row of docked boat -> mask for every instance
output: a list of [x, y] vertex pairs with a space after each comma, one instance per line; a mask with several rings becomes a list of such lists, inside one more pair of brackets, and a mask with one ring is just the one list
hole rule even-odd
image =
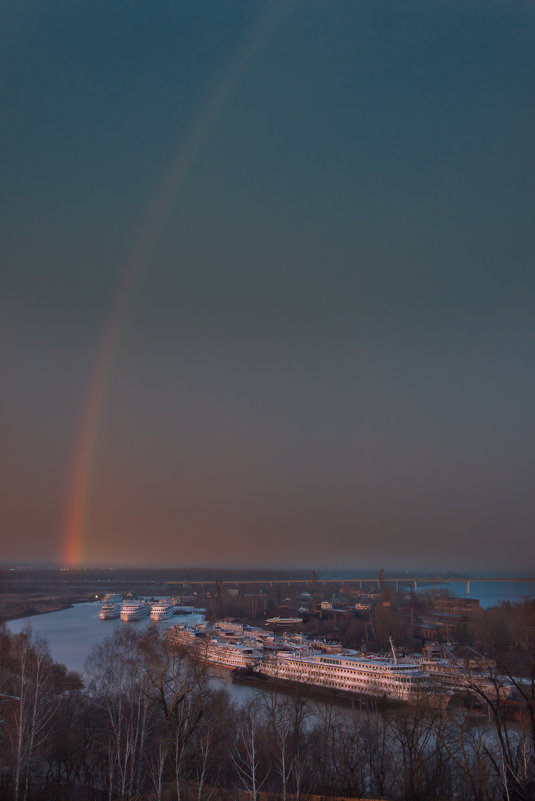
[[[227, 621], [221, 621], [211, 625], [205, 624], [172, 626], [164, 633], [170, 644], [187, 649], [194, 658], [205, 663], [235, 670], [237, 674], [283, 682], [301, 683], [351, 696], [368, 696], [406, 702], [414, 702], [425, 696], [434, 704], [446, 706], [454, 692], [466, 690], [469, 677], [454, 659], [433, 659], [416, 655], [409, 657], [398, 656], [391, 641], [391, 655], [370, 654], [342, 648], [339, 643], [325, 642], [311, 639], [302, 634], [277, 634], [258, 628]], [[486, 681], [481, 674], [480, 681]]]
[[434, 690], [429, 673], [414, 659], [398, 658], [393, 650], [392, 658], [374, 655], [365, 655], [349, 649], [344, 649], [338, 644], [310, 640], [300, 634], [285, 634], [278, 636], [261, 629], [222, 621], [210, 626], [203, 624], [193, 626], [173, 626], [165, 633], [169, 642], [186, 648], [200, 661], [241, 671], [248, 670], [251, 675], [336, 690], [345, 693], [382, 697], [408, 702], [425, 692]]
[[99, 614], [101, 620], [115, 619], [120, 617], [123, 621], [128, 622], [142, 619], [150, 616], [151, 620], [158, 621], [170, 619], [175, 613], [175, 607], [170, 599], [164, 599], [155, 603], [144, 600], [131, 597], [124, 598], [120, 595], [109, 594], [104, 597]]

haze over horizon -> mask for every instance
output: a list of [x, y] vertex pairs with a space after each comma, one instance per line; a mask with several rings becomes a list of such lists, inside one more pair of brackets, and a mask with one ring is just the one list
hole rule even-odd
[[190, 564], [140, 564], [104, 564], [92, 563], [68, 567], [59, 562], [0, 562], [0, 570], [11, 573], [19, 571], [27, 572], [106, 573], [156, 573], [166, 575], [172, 572], [185, 581], [211, 581], [216, 575], [226, 581], [241, 580], [252, 583], [294, 576], [306, 582], [311, 581], [313, 572], [318, 581], [326, 579], [360, 579], [377, 582], [381, 572], [388, 581], [395, 579], [408, 580], [415, 578], [424, 580], [455, 581], [470, 580], [488, 582], [494, 579], [503, 580], [510, 594], [509, 582], [513, 585], [518, 581], [523, 591], [523, 583], [535, 581], [535, 577], [528, 569], [506, 570], [496, 565], [479, 569], [477, 565], [469, 565], [459, 569], [446, 566], [438, 567], [430, 565], [383, 565], [363, 564], [310, 566], [306, 564], [285, 565], [269, 564], [260, 565]]
[[[61, 561], [77, 468], [81, 477], [72, 535], [80, 564], [206, 565], [329, 568], [365, 565], [517, 571], [534, 564], [535, 274], [535, 148], [535, 7], [532, 3], [352, 0], [181, 2], [166, 0], [80, 4], [59, 0], [50, 8], [31, 0], [0, 10], [4, 121], [0, 136], [6, 166], [0, 193], [5, 234], [0, 242], [0, 344], [3, 369], [2, 408], [1, 541], [3, 562]], [[84, 412], [93, 391], [94, 414], [84, 441]], [[94, 369], [105, 342], [105, 370]], [[140, 260], [129, 288], [129, 263]]]

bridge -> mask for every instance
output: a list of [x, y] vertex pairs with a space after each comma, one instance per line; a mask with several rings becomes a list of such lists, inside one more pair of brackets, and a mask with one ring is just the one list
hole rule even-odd
[[471, 584], [475, 583], [510, 582], [535, 582], [535, 577], [512, 578], [508, 577], [479, 577], [475, 576], [453, 577], [406, 576], [398, 577], [392, 577], [384, 576], [378, 577], [362, 576], [364, 577], [314, 578], [306, 578], [263, 579], [259, 578], [243, 579], [204, 579], [168, 581], [165, 584], [185, 586], [199, 586], [204, 592], [207, 587], [223, 587], [236, 588], [243, 585], [261, 587], [288, 586], [297, 585], [317, 587], [335, 584], [342, 586], [357, 585], [362, 589], [371, 585], [379, 588], [388, 583], [395, 585], [397, 592], [400, 586], [408, 585], [416, 590], [421, 586], [456, 583], [465, 584], [467, 594], [471, 593]]

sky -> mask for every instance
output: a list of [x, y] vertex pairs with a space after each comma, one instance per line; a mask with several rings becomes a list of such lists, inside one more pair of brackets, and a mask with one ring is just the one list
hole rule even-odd
[[0, 10], [1, 111], [0, 359], [2, 364], [0, 489], [1, 561], [93, 564], [324, 567], [531, 570], [535, 560], [535, 314], [535, 191], [535, 7], [530, 0], [391, 0], [53, 0], [6, 0]]

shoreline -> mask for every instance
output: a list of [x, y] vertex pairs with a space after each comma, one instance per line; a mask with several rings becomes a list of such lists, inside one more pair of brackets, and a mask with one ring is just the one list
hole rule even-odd
[[94, 598], [89, 598], [85, 595], [81, 596], [71, 596], [67, 599], [62, 599], [57, 597], [39, 598], [26, 598], [23, 596], [0, 597], [0, 620], [6, 623], [17, 620], [65, 610], [71, 608], [78, 603], [91, 602]]

